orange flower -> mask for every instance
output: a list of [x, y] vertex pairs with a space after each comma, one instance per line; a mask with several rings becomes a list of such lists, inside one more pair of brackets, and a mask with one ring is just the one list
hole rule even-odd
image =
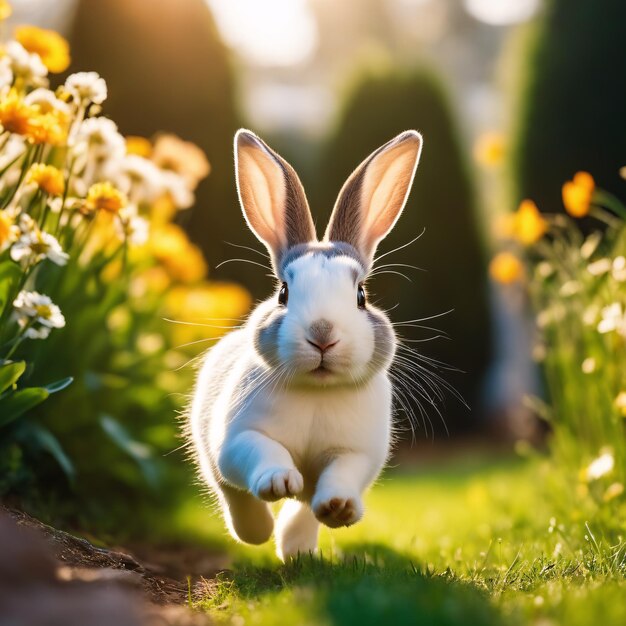
[[536, 204], [531, 200], [526, 199], [522, 201], [515, 215], [514, 232], [514, 237], [524, 245], [531, 245], [541, 239], [547, 230], [548, 226], [546, 221], [542, 216]]
[[15, 38], [27, 51], [37, 54], [50, 72], [57, 73], [62, 72], [67, 69], [70, 63], [69, 45], [67, 41], [55, 31], [44, 29], [29, 25], [23, 25], [17, 27], [15, 31]]
[[496, 236], [505, 238], [514, 239], [527, 246], [534, 244], [548, 231], [548, 223], [542, 216], [536, 204], [532, 200], [526, 199], [521, 202], [518, 210], [514, 213], [500, 216], [495, 225], [495, 230]]
[[595, 188], [595, 182], [592, 176], [588, 172], [581, 171], [576, 174], [572, 180], [565, 183], [562, 188], [562, 193], [563, 203], [568, 213], [572, 216], [578, 218], [586, 216], [589, 212], [593, 195]]
[[194, 189], [200, 181], [210, 173], [210, 165], [204, 152], [196, 145], [191, 142], [185, 141], [172, 134], [164, 134], [157, 138], [151, 158], [160, 168], [173, 171], [182, 176], [187, 182], [190, 189]]
[[521, 280], [524, 274], [523, 266], [519, 258], [509, 252], [499, 252], [492, 260], [489, 266], [489, 273], [494, 280], [502, 284], [508, 285]]

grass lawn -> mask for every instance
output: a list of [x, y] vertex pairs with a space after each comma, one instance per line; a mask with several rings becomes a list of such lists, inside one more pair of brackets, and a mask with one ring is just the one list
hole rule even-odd
[[206, 594], [194, 597], [195, 606], [208, 612], [218, 624], [360, 624], [411, 624], [462, 625], [520, 624], [553, 625], [626, 624], [626, 562], [623, 545], [612, 547], [575, 511], [567, 522], [559, 520], [552, 505], [541, 495], [546, 472], [539, 462], [466, 460], [407, 472], [390, 470], [368, 496], [365, 519], [353, 528], [321, 532], [322, 559], [305, 558], [284, 566], [274, 557], [272, 545], [256, 548], [235, 545], [226, 538], [219, 518], [193, 505], [181, 513], [181, 523], [210, 540], [228, 546], [233, 557], [233, 569], [218, 576], [217, 581], [207, 581]]

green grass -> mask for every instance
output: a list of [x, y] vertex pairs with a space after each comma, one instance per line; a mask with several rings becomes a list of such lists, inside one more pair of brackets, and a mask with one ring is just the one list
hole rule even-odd
[[488, 463], [468, 460], [446, 467], [424, 468], [408, 473], [390, 470], [368, 496], [366, 516], [354, 528], [321, 532], [321, 559], [306, 557], [288, 565], [281, 565], [273, 554], [271, 545], [255, 548], [229, 543], [217, 518], [192, 506], [181, 514], [183, 523], [194, 529], [203, 528], [206, 536], [229, 548], [233, 556], [233, 568], [207, 583], [205, 591], [195, 596], [195, 606], [208, 612], [218, 624], [244, 625], [391, 624], [476, 625], [523, 624], [576, 626], [626, 624], [626, 549], [615, 536], [604, 538], [592, 521], [573, 511], [560, 520], [557, 508], [543, 493], [547, 469], [537, 461]]

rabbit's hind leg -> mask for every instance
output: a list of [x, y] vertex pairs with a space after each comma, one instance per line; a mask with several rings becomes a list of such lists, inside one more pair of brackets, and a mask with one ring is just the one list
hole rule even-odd
[[274, 520], [268, 505], [251, 494], [234, 488], [228, 485], [219, 485], [219, 497], [227, 527], [234, 538], [246, 543], [258, 545], [268, 541], [272, 533], [274, 525]]
[[285, 501], [281, 509], [276, 522], [276, 548], [278, 557], [284, 561], [299, 554], [315, 553], [317, 547], [319, 524], [308, 504], [290, 499]]

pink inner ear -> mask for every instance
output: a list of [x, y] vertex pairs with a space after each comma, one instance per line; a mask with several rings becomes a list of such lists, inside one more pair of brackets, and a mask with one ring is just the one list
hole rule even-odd
[[250, 226], [259, 239], [275, 250], [280, 249], [284, 244], [284, 227], [282, 209], [285, 204], [286, 192], [285, 188], [284, 177], [280, 168], [261, 146], [247, 145], [239, 148], [238, 153], [238, 182], [243, 211]]
[[419, 142], [413, 141], [406, 141], [377, 156], [367, 169], [361, 195], [361, 205], [363, 213], [363, 226], [362, 239], [366, 249], [373, 249], [379, 241], [386, 236], [394, 225], [401, 213], [406, 201], [412, 181], [419, 154]]

